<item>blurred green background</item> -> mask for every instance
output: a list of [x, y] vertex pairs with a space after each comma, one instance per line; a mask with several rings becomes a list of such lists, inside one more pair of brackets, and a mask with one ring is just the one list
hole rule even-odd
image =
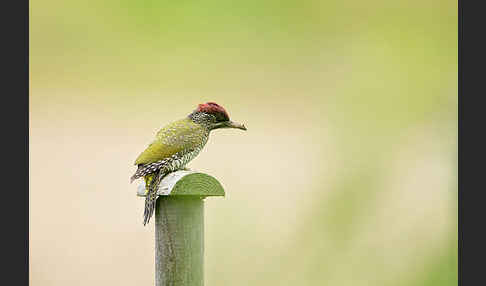
[[30, 9], [30, 285], [152, 285], [154, 281], [154, 228], [142, 226], [143, 200], [136, 197], [136, 185], [128, 182], [136, 168], [132, 163], [162, 125], [187, 115], [200, 103], [212, 100], [226, 107], [232, 119], [246, 124], [248, 131], [230, 130], [214, 131], [204, 151], [188, 166], [219, 178], [228, 196], [205, 200], [205, 285], [457, 285], [457, 1], [413, 1], [189, 1], [92, 1], [31, 0]]

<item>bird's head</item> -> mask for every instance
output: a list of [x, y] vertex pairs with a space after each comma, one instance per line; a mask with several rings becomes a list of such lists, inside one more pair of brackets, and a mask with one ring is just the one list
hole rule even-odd
[[213, 102], [208, 102], [203, 104], [199, 104], [196, 110], [191, 114], [194, 119], [198, 120], [202, 120], [208, 125], [211, 130], [222, 128], [234, 128], [243, 130], [247, 130], [244, 125], [230, 120], [229, 116], [225, 109], [221, 106]]

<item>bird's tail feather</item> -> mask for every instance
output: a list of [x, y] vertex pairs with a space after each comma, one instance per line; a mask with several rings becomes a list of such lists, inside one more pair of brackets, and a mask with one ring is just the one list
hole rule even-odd
[[158, 187], [160, 182], [159, 174], [158, 172], [152, 176], [154, 176], [154, 177], [150, 179], [147, 190], [148, 190], [145, 200], [144, 219], [144, 226], [149, 222], [151, 217], [152, 217], [155, 210], [155, 208], [157, 196]]
[[156, 195], [149, 191], [149, 192], [146, 197], [145, 202], [144, 219], [144, 223], [143, 221], [144, 227], [149, 221], [153, 214], [155, 209]]

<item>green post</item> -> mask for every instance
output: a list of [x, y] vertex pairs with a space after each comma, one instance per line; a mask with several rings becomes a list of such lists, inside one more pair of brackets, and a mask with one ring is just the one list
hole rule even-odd
[[[155, 276], [156, 286], [204, 286], [204, 281], [204, 198], [210, 196], [225, 196], [224, 191], [220, 183], [214, 178], [208, 175], [192, 171], [179, 171], [169, 174], [162, 180], [158, 192], [159, 196], [157, 200], [155, 214]], [[139, 187], [137, 196], [145, 196], [145, 187], [143, 183]]]

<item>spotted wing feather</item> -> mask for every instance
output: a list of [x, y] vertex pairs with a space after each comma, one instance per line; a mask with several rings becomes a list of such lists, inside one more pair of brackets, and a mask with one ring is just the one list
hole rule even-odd
[[181, 167], [196, 156], [205, 144], [207, 142], [209, 131], [201, 125], [195, 123], [188, 118], [186, 118], [172, 123], [163, 128], [157, 133], [156, 138], [138, 157], [135, 162], [138, 168], [135, 174], [131, 177], [131, 181], [164, 168], [168, 171], [172, 171]]

